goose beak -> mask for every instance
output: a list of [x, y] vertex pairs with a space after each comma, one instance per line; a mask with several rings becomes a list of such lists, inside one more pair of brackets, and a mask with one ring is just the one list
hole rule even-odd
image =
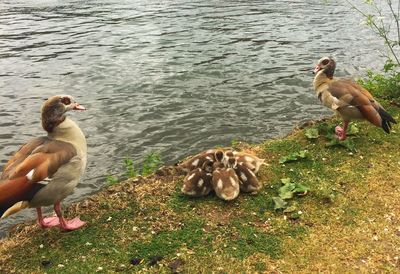
[[75, 103], [75, 105], [73, 109], [74, 110], [79, 110], [83, 111], [87, 109], [83, 106], [77, 103]]
[[314, 75], [315, 74], [320, 70], [321, 70], [321, 67], [318, 65], [316, 65], [313, 71]]

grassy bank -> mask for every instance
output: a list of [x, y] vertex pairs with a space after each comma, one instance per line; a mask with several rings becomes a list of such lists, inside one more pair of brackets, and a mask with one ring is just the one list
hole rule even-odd
[[[382, 130], [364, 122], [358, 124], [346, 147], [339, 145], [326, 146], [331, 142], [326, 136], [340, 120], [334, 119], [308, 124], [304, 129], [298, 129], [285, 138], [254, 145], [238, 144], [238, 149], [253, 152], [268, 162], [260, 171], [260, 181], [264, 183], [263, 189], [256, 195], [240, 194], [239, 198], [232, 202], [223, 202], [214, 195], [195, 199], [185, 197], [180, 193], [183, 177], [172, 167], [167, 167], [148, 177], [122, 182], [106, 189], [94, 196], [70, 207], [67, 211], [67, 216], [79, 215], [89, 224], [81, 230], [68, 233], [60, 233], [57, 229], [41, 230], [35, 225], [18, 225], [9, 238], [0, 241], [0, 273], [23, 272], [71, 273], [116, 272], [182, 272], [187, 273], [210, 272], [220, 273], [233, 272], [298, 272], [308, 273], [314, 271], [341, 272], [374, 271], [400, 271], [400, 133], [398, 127], [389, 135]], [[283, 178], [290, 178], [291, 182], [310, 188], [306, 195], [300, 196], [295, 194], [293, 198], [284, 200], [287, 204], [278, 209], [273, 197], [278, 197]], [[399, 121], [400, 108], [388, 105], [388, 111]], [[293, 157], [304, 151], [303, 157]]]

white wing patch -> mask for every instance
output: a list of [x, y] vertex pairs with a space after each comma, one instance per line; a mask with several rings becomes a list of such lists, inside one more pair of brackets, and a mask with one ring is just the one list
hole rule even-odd
[[199, 159], [197, 159], [192, 162], [192, 166], [197, 166], [199, 162]]
[[33, 178], [33, 175], [35, 171], [33, 168], [26, 176], [26, 177], [30, 182]]
[[217, 187], [218, 189], [222, 189], [223, 187], [223, 182], [220, 178], [217, 183]]
[[187, 179], [189, 182], [195, 175], [195, 173], [194, 173], [190, 175]]

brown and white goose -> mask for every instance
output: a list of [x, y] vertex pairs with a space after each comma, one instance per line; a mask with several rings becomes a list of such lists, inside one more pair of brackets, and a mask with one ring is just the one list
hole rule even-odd
[[[87, 156], [87, 148], [85, 136], [77, 124], [66, 116], [67, 112], [74, 110], [86, 110], [69, 95], [60, 95], [48, 98], [43, 105], [41, 111], [42, 127], [47, 132], [47, 136], [33, 139], [22, 146], [8, 162], [4, 168], [0, 178], [0, 215], [2, 219], [24, 208], [36, 208], [37, 212], [39, 225], [43, 228], [58, 226], [63, 230], [74, 230], [81, 227], [86, 223], [77, 218], [68, 221], [63, 218], [60, 204], [62, 200], [72, 193], [79, 182], [86, 166]], [[43, 218], [41, 207], [52, 205], [58, 217]]]
[[221, 162], [215, 162], [213, 166], [212, 181], [212, 185], [215, 192], [218, 197], [224, 200], [229, 201], [235, 199], [239, 195], [240, 189], [239, 180], [233, 168], [229, 167], [225, 167], [225, 165]]
[[391, 128], [391, 123], [397, 124], [391, 115], [387, 113], [383, 107], [379, 104], [367, 90], [359, 85], [353, 79], [335, 78], [333, 77], [336, 66], [335, 61], [329, 57], [324, 57], [320, 59], [315, 67], [314, 72], [316, 75], [313, 82], [313, 85], [319, 99], [323, 105], [330, 108], [343, 118], [343, 128], [339, 126], [335, 127], [335, 132], [339, 140], [346, 140], [346, 132], [350, 121], [356, 119], [367, 120], [376, 126], [382, 127], [385, 132], [389, 133]]
[[201, 168], [194, 169], [189, 172], [184, 179], [184, 182], [181, 191], [185, 194], [189, 196], [196, 197], [205, 196], [209, 194], [212, 189], [211, 181], [212, 181], [212, 171], [213, 162], [209, 161], [206, 161]]

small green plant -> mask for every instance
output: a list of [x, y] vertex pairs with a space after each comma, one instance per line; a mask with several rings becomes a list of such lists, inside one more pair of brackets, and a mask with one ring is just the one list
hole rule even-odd
[[291, 182], [291, 178], [283, 178], [285, 179], [281, 179], [281, 183], [284, 185], [280, 187], [278, 191], [279, 195], [278, 197], [274, 197], [272, 198], [274, 202], [274, 209], [276, 210], [281, 209], [285, 209], [288, 205], [288, 203], [284, 200], [288, 200], [293, 198], [295, 194], [301, 195], [305, 195], [308, 192], [309, 188], [299, 183], [297, 183]]
[[280, 165], [281, 164], [289, 162], [296, 161], [302, 159], [309, 158], [309, 154], [307, 150], [304, 150], [296, 152], [289, 154], [291, 155], [281, 157], [279, 160]]
[[384, 67], [384, 72], [376, 73], [370, 70], [367, 73], [367, 77], [358, 81], [362, 85], [368, 90], [372, 92], [376, 96], [384, 99], [397, 101], [399, 104], [400, 92], [400, 72], [396, 71], [396, 67], [400, 69], [400, 66], [396, 65], [390, 60], [388, 60]]
[[149, 154], [145, 158], [141, 172], [142, 177], [143, 176], [146, 176], [152, 173], [159, 168], [162, 164], [161, 156], [157, 153], [153, 152]]
[[231, 141], [231, 146], [233, 147], [237, 147], [240, 143], [241, 142], [235, 139], [234, 139], [232, 140]]
[[115, 176], [111, 175], [107, 175], [106, 178], [107, 185], [113, 185], [118, 183], [119, 181], [119, 179]]
[[319, 137], [319, 133], [318, 128], [307, 128], [305, 131], [305, 136], [309, 139], [317, 139]]
[[129, 178], [132, 178], [137, 176], [137, 173], [134, 166], [133, 160], [129, 158], [125, 158], [123, 162], [125, 170], [125, 174], [124, 175]]
[[383, 42], [387, 49], [386, 62], [383, 68], [383, 73], [377, 73], [370, 71], [367, 72], [367, 78], [359, 81], [364, 87], [379, 97], [391, 100], [398, 100], [400, 95], [400, 11], [400, 2], [397, 3], [397, 7], [395, 7], [395, 1], [389, 0], [380, 1], [370, 0], [363, 0], [364, 3], [356, 5], [351, 0], [346, 0], [350, 6], [360, 14], [364, 19], [366, 24]]
[[347, 149], [351, 152], [357, 152], [357, 150], [353, 141], [354, 140], [352, 140], [348, 138], [346, 140], [342, 141], [339, 140], [335, 134], [330, 134], [332, 133], [326, 135], [326, 136], [330, 141], [327, 145], [326, 143], [326, 147], [343, 147]]

